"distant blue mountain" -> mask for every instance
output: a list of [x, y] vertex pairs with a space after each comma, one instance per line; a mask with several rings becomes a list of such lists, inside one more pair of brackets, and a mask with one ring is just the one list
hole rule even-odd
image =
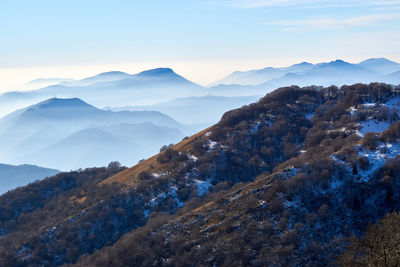
[[[271, 68], [271, 67], [243, 72], [235, 72], [229, 75], [225, 78], [213, 84], [216, 85], [233, 85], [246, 86], [254, 94], [254, 86], [259, 87], [256, 89], [271, 89], [275, 87], [291, 85], [307, 86], [308, 85], [339, 85], [356, 83], [361, 82], [365, 83], [370, 82], [391, 82], [389, 74], [394, 72], [400, 70], [400, 64], [383, 58], [377, 58], [375, 59], [369, 59], [358, 64], [352, 64], [341, 60], [337, 60], [326, 63], [311, 64], [305, 62], [287, 67], [283, 68]], [[215, 91], [229, 91], [227, 87], [214, 86]]]
[[365, 60], [358, 64], [359, 66], [376, 72], [381, 74], [388, 75], [400, 70], [400, 64], [393, 61], [391, 61], [385, 58], [370, 58], [372, 59]]
[[146, 77], [147, 78], [162, 78], [160, 77], [166, 78], [181, 79], [186, 80], [181, 76], [177, 75], [171, 68], [155, 68], [157, 69], [147, 70], [131, 76], [138, 78]]
[[388, 81], [390, 81], [396, 84], [400, 84], [400, 71], [397, 71], [389, 75]]
[[81, 80], [69, 82], [63, 82], [60, 84], [67, 86], [83, 86], [88, 85], [105, 82], [109, 82], [116, 81], [124, 79], [131, 77], [131, 75], [124, 72], [116, 71], [109, 71], [111, 72], [106, 72], [90, 77]]
[[32, 165], [21, 165], [17, 166], [4, 164], [0, 164], [0, 194], [2, 194], [17, 187], [26, 185], [37, 180], [40, 180], [44, 178], [56, 175], [60, 171], [53, 169], [44, 168]]
[[281, 77], [289, 73], [302, 73], [309, 70], [313, 67], [313, 64], [305, 62], [301, 62], [303, 63], [296, 64], [288, 67], [278, 68], [267, 67], [259, 70], [252, 70], [243, 72], [239, 71], [234, 72], [223, 79], [219, 81], [214, 83], [213, 85], [234, 85], [232, 84], [241, 85], [259, 85], [267, 82], [272, 79]]
[[336, 85], [340, 86], [344, 84], [351, 84], [360, 82], [367, 83], [384, 79], [383, 76], [375, 72], [341, 60], [336, 60], [328, 63], [320, 63], [315, 65], [310, 69], [303, 73], [290, 73], [286, 74], [282, 77], [270, 80], [267, 84], [275, 87], [295, 85], [303, 86], [314, 85], [323, 86]]
[[125, 122], [136, 123], [151, 122], [157, 125], [163, 126], [176, 127], [180, 128], [182, 126], [170, 117], [156, 111], [137, 111], [133, 112], [127, 111], [115, 112], [102, 110], [90, 105], [78, 98], [63, 99], [59, 98], [52, 98], [14, 112], [6, 116], [0, 120], [0, 126], [4, 129], [4, 121], [8, 125], [13, 122], [15, 127], [21, 124], [30, 125], [34, 127], [50, 123], [59, 124], [63, 124], [67, 122], [71, 122], [77, 125], [89, 122], [93, 124], [112, 124]]
[[171, 68], [158, 68], [145, 71], [132, 75], [123, 72], [115, 71], [103, 73], [82, 80], [57, 83], [43, 88], [30, 91], [20, 91], [10, 92], [0, 95], [0, 106], [26, 106], [52, 97], [67, 98], [77, 97], [98, 106], [126, 105], [151, 104], [158, 102], [171, 100], [177, 97], [202, 96], [207, 93], [205, 88], [192, 82], [177, 74]]
[[78, 131], [62, 139], [55, 143], [34, 152], [21, 157], [21, 161], [28, 161], [34, 163], [46, 164], [46, 166], [53, 166], [65, 170], [70, 170], [82, 167], [106, 166], [110, 161], [118, 161], [127, 166], [133, 165], [141, 159], [150, 157], [158, 152], [161, 146], [180, 141], [184, 137], [180, 131], [174, 128], [157, 126], [150, 123], [143, 123], [141, 124], [118, 124], [93, 128], [89, 128]]
[[[132, 161], [139, 160], [144, 155], [149, 156], [157, 152], [162, 145], [180, 140], [184, 135], [180, 132], [186, 128], [170, 117], [157, 111], [121, 111], [117, 112], [102, 110], [90, 105], [78, 98], [66, 99], [52, 98], [12, 113], [0, 120], [0, 161], [12, 164], [30, 163], [65, 170], [76, 168], [85, 167], [84, 163], [89, 166], [104, 165], [108, 163], [110, 159], [132, 164]], [[121, 124], [128, 125], [119, 132], [112, 129]], [[52, 152], [45, 155], [41, 153], [48, 147], [53, 147]], [[75, 156], [71, 156], [68, 160], [64, 160], [66, 155], [75, 150]], [[120, 154], [105, 152], [111, 149], [111, 151], [120, 150]], [[158, 131], [159, 135], [155, 136], [152, 131]], [[129, 156], [123, 153], [123, 151], [129, 152]], [[81, 153], [80, 157], [76, 156]]]
[[161, 102], [153, 105], [145, 106], [133, 106], [110, 108], [115, 111], [122, 110], [130, 110], [134, 111], [143, 110], [154, 110], [159, 111], [174, 118], [179, 122], [190, 128], [192, 134], [218, 122], [222, 115], [228, 110], [238, 108], [256, 101], [262, 96], [255, 95], [251, 96], [232, 97], [208, 95], [201, 97], [196, 97], [180, 98], [165, 102]]

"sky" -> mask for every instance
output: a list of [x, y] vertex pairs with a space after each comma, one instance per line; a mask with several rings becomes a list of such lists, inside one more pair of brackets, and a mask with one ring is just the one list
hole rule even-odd
[[24, 88], [23, 84], [32, 79], [56, 77], [67, 78], [82, 78], [102, 72], [114, 70], [136, 73], [142, 70], [159, 67], [171, 67], [178, 73], [195, 82], [206, 85], [215, 81], [236, 70], [256, 69], [268, 66], [284, 66], [305, 61], [313, 63], [342, 59], [351, 62], [357, 62], [373, 57], [383, 57], [400, 62], [400, 0], [338, 0], [334, 1], [322, 0], [219, 0], [148, 0], [144, 1], [128, 0], [0, 0], [0, 92]]

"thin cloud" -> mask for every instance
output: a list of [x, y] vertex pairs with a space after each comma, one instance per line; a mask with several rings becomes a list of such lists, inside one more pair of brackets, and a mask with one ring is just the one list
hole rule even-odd
[[361, 16], [343, 19], [329, 18], [312, 19], [298, 20], [285, 20], [269, 22], [265, 23], [267, 25], [273, 25], [284, 26], [286, 31], [298, 31], [314, 29], [314, 30], [337, 29], [349, 28], [356, 27], [369, 26], [381, 23], [380, 22], [392, 20], [399, 18], [400, 16], [399, 14], [377, 14], [375, 15], [371, 15]]
[[262, 7], [283, 6], [302, 6], [304, 7], [317, 5], [322, 7], [325, 6], [329, 7], [334, 6], [373, 6], [377, 7], [398, 6], [400, 5], [400, 0], [377, 1], [365, 0], [305, 0], [301, 1], [297, 0], [229, 0], [222, 2], [226, 5], [229, 5], [238, 8], [258, 8]]

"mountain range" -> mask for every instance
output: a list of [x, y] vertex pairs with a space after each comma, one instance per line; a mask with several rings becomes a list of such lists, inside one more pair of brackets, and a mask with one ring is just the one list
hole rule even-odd
[[[156, 153], [160, 146], [178, 141], [185, 135], [192, 134], [217, 122], [226, 110], [238, 108], [254, 101], [261, 95], [271, 91], [276, 87], [294, 84], [303, 85], [325, 85], [375, 81], [382, 81], [396, 84], [400, 83], [400, 64], [383, 58], [372, 58], [357, 64], [352, 64], [339, 60], [326, 63], [313, 64], [305, 62], [282, 68], [267, 67], [263, 69], [243, 72], [235, 72], [208, 88], [192, 83], [168, 68], [159, 68], [141, 72], [133, 75], [118, 71], [107, 72], [80, 80], [75, 80], [62, 78], [36, 79], [29, 84], [35, 87], [45, 84], [50, 86], [30, 91], [11, 92], [0, 95], [0, 113], [9, 113], [17, 108], [21, 108], [0, 120], [0, 161], [11, 164], [32, 164], [66, 170], [90, 166], [103, 166], [114, 160], [119, 160], [125, 165], [130, 165], [138, 160]], [[107, 106], [107, 109], [120, 112], [104, 111], [88, 105], [76, 97], [82, 97], [99, 106]], [[56, 96], [72, 97], [73, 99], [63, 100], [52, 97]], [[68, 162], [59, 160], [62, 154], [69, 158]], [[149, 111], [134, 114], [126, 111]], [[161, 112], [171, 117], [169, 118], [157, 112]]]
[[0, 195], [10, 190], [20, 186], [24, 186], [32, 182], [56, 175], [60, 171], [53, 169], [44, 168], [32, 165], [21, 165], [17, 166], [4, 164], [0, 164]]
[[115, 111], [129, 110], [132, 111], [158, 111], [170, 116], [186, 126], [192, 134], [218, 122], [218, 121], [227, 110], [238, 108], [253, 102], [260, 98], [260, 96], [241, 96], [233, 97], [223, 96], [205, 95], [207, 96], [197, 97], [179, 98], [172, 100], [151, 105], [143, 106], [108, 107], [104, 109]]
[[115, 71], [104, 73], [77, 81], [66, 81], [39, 89], [28, 91], [20, 91], [8, 92], [0, 95], [0, 104], [5, 106], [0, 110], [0, 114], [4, 114], [16, 109], [55, 97], [62, 98], [71, 98], [76, 97], [100, 107], [102, 106], [121, 105], [142, 105], [147, 103], [152, 104], [156, 102], [171, 100], [177, 97], [181, 97], [198, 96], [206, 94], [203, 87], [189, 81], [168, 68], [159, 68], [132, 75], [123, 72]]
[[105, 166], [111, 161], [119, 161], [124, 164], [131, 164], [151, 155], [157, 152], [162, 145], [177, 141], [183, 138], [181, 131], [185, 129], [183, 126], [170, 117], [159, 112], [153, 111], [128, 111], [114, 112], [99, 109], [77, 98], [67, 99], [53, 98], [14, 112], [6, 116], [0, 120], [0, 161], [13, 164], [27, 163], [65, 170], [74, 169], [91, 166]]
[[[161, 152], [127, 169], [114, 162], [103, 168], [93, 168], [59, 174], [0, 196], [0, 263], [5, 266], [59, 266], [65, 264], [72, 266], [181, 266], [189, 263], [195, 266], [364, 266], [360, 263], [376, 262], [380, 266], [398, 259], [396, 237], [398, 224], [396, 212], [400, 209], [400, 87], [382, 83], [358, 84], [339, 87], [283, 87], [268, 94], [257, 102], [226, 112], [218, 123], [172, 146], [164, 147]], [[375, 242], [364, 242], [375, 238]]]
[[[199, 97], [208, 95], [232, 97], [237, 96], [246, 96], [263, 95], [278, 87], [291, 85], [308, 86], [312, 85], [323, 86], [350, 84], [361, 82], [365, 83], [374, 82], [383, 82], [393, 84], [400, 84], [400, 64], [384, 58], [372, 58], [356, 64], [349, 63], [341, 60], [324, 63], [313, 64], [304, 62], [287, 67], [279, 68], [268, 67], [263, 69], [240, 72], [235, 72], [208, 87], [201, 86], [186, 79], [169, 68], [160, 68], [144, 71], [133, 75], [118, 71], [113, 71], [100, 74], [80, 80], [64, 79], [54, 79], [53, 85], [30, 91], [20, 91], [8, 92], [0, 95], [0, 115], [4, 115], [21, 108], [54, 97], [69, 98], [76, 97], [100, 107], [143, 106], [153, 105], [162, 102], [167, 102], [179, 98]], [[52, 79], [39, 79], [35, 82], [41, 81], [51, 85]]]
[[223, 85], [240, 85], [244, 86], [248, 85], [255, 86], [284, 86], [295, 85], [306, 86], [313, 85], [322, 86], [350, 84], [358, 82], [372, 82], [376, 81], [385, 82], [391, 82], [396, 84], [400, 83], [399, 76], [394, 74], [400, 70], [400, 64], [384, 58], [372, 58], [356, 64], [353, 64], [340, 60], [333, 61], [328, 63], [323, 63], [313, 64], [305, 62], [287, 67], [279, 68], [268, 67], [260, 70], [253, 70], [242, 72], [238, 71], [231, 74], [219, 81], [213, 84], [214, 86]]

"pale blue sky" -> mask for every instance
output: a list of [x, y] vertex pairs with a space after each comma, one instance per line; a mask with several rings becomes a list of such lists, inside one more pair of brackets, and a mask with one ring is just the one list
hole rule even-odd
[[305, 0], [301, 1], [285, 0], [231, 0], [224, 1], [182, 0], [178, 1], [154, 0], [141, 1], [115, 0], [0, 0], [0, 81], [3, 85], [0, 89], [4, 91], [4, 84], [9, 85], [39, 75], [43, 76], [76, 77], [113, 69], [120, 69], [133, 73], [143, 68], [161, 65], [174, 67], [180, 72], [198, 82], [205, 84], [236, 70], [293, 64], [304, 60], [314, 62], [332, 60], [338, 58], [355, 62], [371, 57], [386, 57], [400, 62], [400, 1], [372, 1], [368, 0], [360, 1], [349, 0], [323, 1]]

